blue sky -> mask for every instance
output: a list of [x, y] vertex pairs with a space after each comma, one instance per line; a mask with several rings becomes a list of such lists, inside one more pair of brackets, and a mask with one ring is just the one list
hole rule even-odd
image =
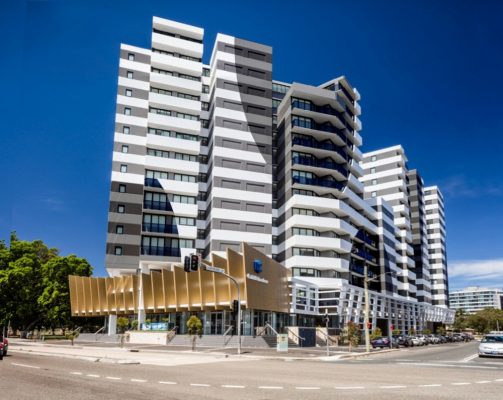
[[95, 268], [95, 275], [104, 275], [104, 256], [112, 150], [119, 47], [121, 42], [149, 48], [152, 15], [156, 15], [205, 28], [206, 62], [217, 32], [265, 43], [274, 47], [274, 79], [318, 84], [344, 74], [361, 93], [364, 151], [401, 143], [405, 147], [411, 167], [417, 167], [428, 185], [438, 184], [445, 194], [451, 289], [476, 284], [503, 287], [503, 178], [500, 167], [503, 149], [502, 77], [503, 65], [503, 2], [495, 1], [352, 1], [258, 1], [239, 4], [234, 1], [203, 2], [139, 1], [31, 1], [1, 1], [0, 6], [0, 47], [4, 56], [0, 65], [3, 93], [1, 97], [2, 127], [0, 134], [2, 189], [0, 199], [0, 238], [7, 238], [10, 230], [16, 230], [22, 239], [42, 239], [65, 254], [74, 253], [88, 259]]

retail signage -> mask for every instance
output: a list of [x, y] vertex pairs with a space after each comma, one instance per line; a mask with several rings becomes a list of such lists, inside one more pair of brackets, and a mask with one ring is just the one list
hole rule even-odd
[[255, 275], [249, 274], [249, 272], [246, 276], [248, 279], [263, 283], [268, 284], [269, 282], [268, 280]]
[[277, 352], [288, 352], [288, 334], [278, 334], [277, 337]]
[[255, 273], [260, 274], [262, 271], [262, 260], [258, 259], [255, 259], [253, 262], [253, 268]]

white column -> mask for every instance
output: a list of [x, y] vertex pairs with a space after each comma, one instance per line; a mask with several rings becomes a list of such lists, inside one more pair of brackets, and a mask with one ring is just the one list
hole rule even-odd
[[117, 315], [109, 315], [108, 320], [108, 335], [115, 335], [117, 332]]
[[138, 302], [138, 329], [141, 329], [141, 324], [145, 323], [146, 316], [145, 311], [144, 303], [143, 290], [143, 284], [142, 273], [148, 273], [148, 268], [142, 265], [138, 270], [139, 276], [139, 281]]

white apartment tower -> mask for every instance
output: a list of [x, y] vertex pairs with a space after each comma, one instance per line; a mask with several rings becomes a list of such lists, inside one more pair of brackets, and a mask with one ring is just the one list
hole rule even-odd
[[442, 194], [437, 186], [432, 186], [424, 188], [425, 197], [424, 198], [426, 218], [428, 247], [428, 253], [430, 268], [432, 296], [432, 304], [444, 307], [449, 307], [449, 294], [448, 275], [446, 245], [446, 228], [445, 221], [444, 202]]

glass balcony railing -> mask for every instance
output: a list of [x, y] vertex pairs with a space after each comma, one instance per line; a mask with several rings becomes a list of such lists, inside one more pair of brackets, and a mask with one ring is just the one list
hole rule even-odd
[[162, 186], [158, 180], [157, 178], [145, 178], [145, 186], [149, 187], [153, 187], [162, 188]]
[[331, 142], [319, 142], [315, 140], [308, 139], [300, 137], [293, 137], [293, 142], [292, 140], [293, 145], [297, 145], [302, 146], [337, 152], [342, 158], [348, 161], [350, 158], [347, 153], [343, 151], [341, 147], [336, 145]]
[[143, 223], [142, 226], [142, 230], [145, 232], [155, 232], [173, 234], [177, 234], [178, 232], [178, 226], [176, 225], [165, 224], [151, 223]]
[[342, 191], [345, 185], [342, 183], [334, 180], [318, 178], [310, 178], [299, 176], [293, 176], [293, 183], [301, 184], [306, 185], [310, 185], [323, 187], [332, 188]]
[[144, 204], [143, 205], [145, 209], [161, 210], [168, 211], [172, 211], [172, 208], [170, 203], [168, 202], [160, 201], [148, 200], [144, 200]]
[[292, 116], [292, 127], [297, 127], [315, 130], [326, 132], [333, 133], [339, 137], [344, 143], [351, 144], [351, 143], [343, 132], [328, 122], [322, 124], [318, 123], [311, 119], [302, 117], [301, 119], [294, 116]]
[[325, 160], [321, 160], [314, 158], [299, 156], [293, 156], [292, 159], [293, 164], [297, 164], [311, 166], [320, 168], [324, 168], [338, 171], [341, 174], [346, 177], [348, 176], [348, 170], [340, 165], [332, 161]]
[[142, 246], [141, 249], [141, 254], [144, 255], [165, 256], [180, 257], [181, 253], [179, 248], [162, 247], [150, 246]]

